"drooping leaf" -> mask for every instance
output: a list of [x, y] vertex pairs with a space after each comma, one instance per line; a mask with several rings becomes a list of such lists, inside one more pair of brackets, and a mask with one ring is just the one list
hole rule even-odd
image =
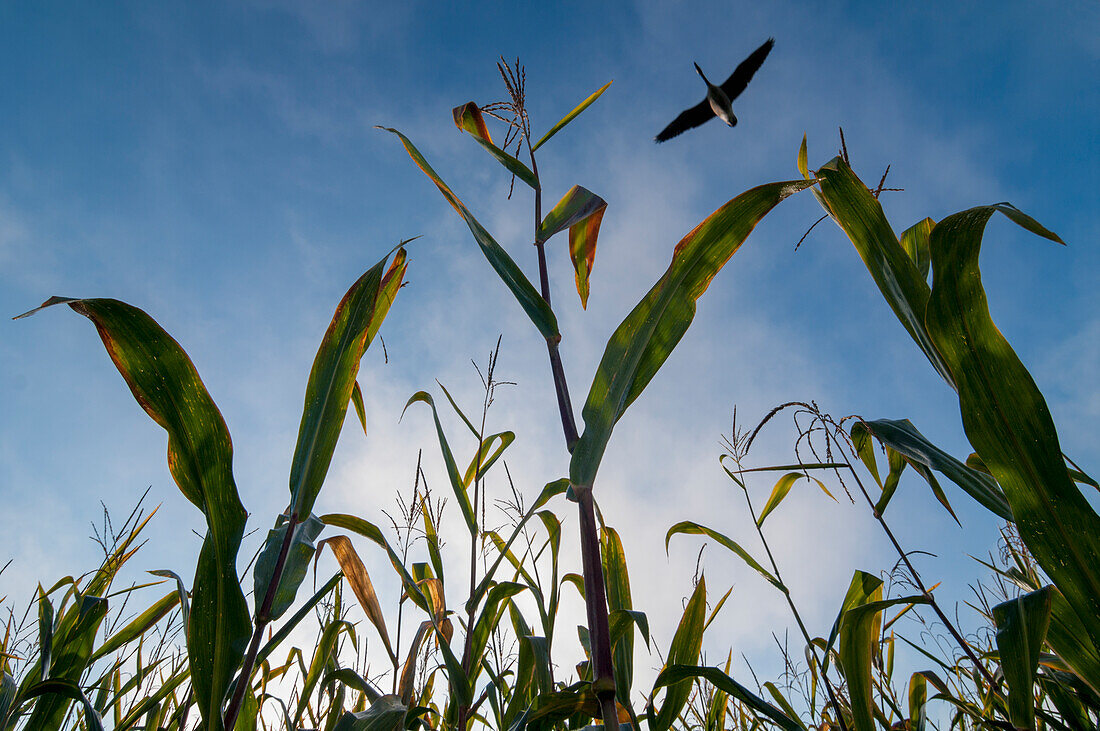
[[599, 98], [613, 82], [609, 81], [599, 89], [590, 95], [558, 122], [539, 139], [532, 147], [532, 152], [534, 152]]
[[672, 536], [678, 534], [686, 534], [705, 535], [731, 551], [743, 560], [748, 566], [756, 571], [770, 583], [782, 592], [787, 594], [787, 589], [781, 582], [754, 559], [749, 553], [733, 540], [719, 532], [690, 521], [683, 521], [671, 527], [666, 534], [666, 554], [668, 549], [669, 542]]
[[927, 313], [928, 329], [957, 382], [964, 429], [972, 446], [1003, 490], [1024, 543], [1076, 613], [1093, 645], [1100, 646], [1100, 518], [1068, 475], [1055, 427], [1044, 399], [1030, 374], [992, 321], [980, 275], [978, 259], [984, 227], [995, 211], [1001, 211], [1020, 225], [1055, 241], [1061, 240], [1015, 209], [1002, 204], [972, 209], [950, 216], [935, 226], [931, 236], [933, 287]]
[[[326, 476], [352, 394], [362, 356], [369, 345], [372, 326], [375, 333], [381, 323], [375, 318], [384, 317], [392, 301], [379, 298], [388, 259], [387, 255], [353, 284], [338, 305], [317, 352], [306, 388], [305, 402], [290, 474], [291, 514], [302, 518], [309, 515]], [[405, 251], [399, 246], [391, 269], [390, 281], [400, 281], [405, 268]]]
[[361, 388], [357, 380], [353, 384], [351, 399], [352, 403], [355, 409], [356, 414], [361, 424], [365, 437], [367, 434], [367, 424], [365, 408]]
[[997, 628], [995, 638], [1002, 669], [1008, 688], [1008, 713], [1013, 725], [1018, 728], [1035, 728], [1035, 702], [1034, 687], [1040, 654], [1050, 622], [1053, 587], [1047, 587], [993, 606], [993, 618]]
[[155, 422], [168, 432], [168, 468], [184, 496], [202, 511], [209, 527], [197, 563], [187, 640], [193, 687], [200, 712], [210, 731], [221, 731], [220, 703], [244, 652], [251, 630], [247, 607], [236, 573], [235, 563], [246, 518], [232, 475], [232, 445], [226, 425], [188, 356], [175, 340], [142, 310], [113, 299], [76, 299], [52, 297], [42, 307], [63, 303], [92, 320], [111, 358], [139, 404]]
[[[273, 620], [282, 616], [293, 603], [299, 587], [305, 578], [309, 564], [315, 552], [314, 542], [321, 532], [324, 526], [315, 515], [311, 514], [295, 525], [291, 541], [271, 607], [267, 616]], [[264, 600], [273, 577], [276, 563], [286, 537], [288, 522], [285, 515], [280, 515], [273, 530], [269, 531], [265, 544], [258, 557], [253, 570], [254, 594], [258, 603]]]
[[[702, 645], [703, 627], [706, 616], [706, 597], [705, 580], [701, 577], [689, 599], [666, 656], [665, 667], [682, 666], [693, 666], [697, 664]], [[655, 716], [650, 712], [649, 727], [655, 731], [666, 731], [672, 727], [688, 699], [692, 684], [683, 682], [668, 683], [664, 699]]]
[[603, 199], [580, 186], [574, 185], [539, 225], [537, 235], [539, 240], [544, 241], [568, 227], [570, 255], [574, 266], [577, 290], [581, 300], [582, 308], [586, 308], [589, 291], [589, 277], [594, 260], [599, 230], [607, 204]]
[[436, 185], [445, 198], [463, 218], [491, 266], [516, 298], [520, 305], [542, 335], [548, 339], [560, 338], [556, 318], [550, 307], [512, 259], [487, 231], [472, 215], [462, 202], [442, 180], [417, 149], [405, 136], [395, 129], [382, 128], [398, 136], [413, 161]]
[[376, 629], [391, 660], [395, 662], [396, 656], [389, 635], [384, 616], [370, 577], [362, 561], [347, 536], [337, 535], [322, 541], [320, 547], [328, 546], [336, 557], [344, 576], [348, 581], [362, 609]]
[[718, 668], [687, 665], [666, 665], [655, 682], [655, 689], [682, 682], [692, 678], [701, 678], [743, 703], [756, 715], [767, 719], [787, 731], [802, 731], [802, 725], [734, 680]]
[[475, 103], [471, 101], [452, 110], [454, 121], [459, 129], [467, 132], [487, 151], [514, 175], [533, 189], [538, 188], [538, 183], [531, 169], [515, 157], [495, 145], [492, 141], [479, 108]]
[[929, 288], [919, 269], [903, 248], [885, 216], [879, 201], [839, 156], [816, 171], [821, 180], [819, 201], [851, 240], [883, 296], [899, 320], [939, 374], [953, 387], [954, 382], [950, 372], [929, 336], [924, 322], [929, 293]]
[[[59, 696], [63, 698], [80, 702], [84, 711], [84, 721], [89, 731], [104, 731], [102, 720], [86, 696], [77, 684], [73, 680], [51, 679], [34, 684], [22, 697], [23, 700], [46, 696], [54, 697]], [[60, 726], [60, 719], [56, 726], [34, 725], [29, 720], [26, 729], [44, 729]], [[56, 705], [64, 708], [68, 707], [68, 702]], [[40, 718], [37, 723], [42, 723]], [[33, 714], [32, 720], [36, 719]]]
[[854, 440], [864, 433], [870, 433], [884, 445], [902, 454], [910, 464], [936, 470], [951, 480], [979, 503], [1003, 519], [1012, 522], [1013, 516], [1008, 501], [996, 481], [989, 476], [966, 465], [932, 444], [908, 419], [902, 420], [879, 419], [872, 421], [860, 421], [853, 424], [851, 431]]
[[419, 391], [409, 398], [402, 413], [413, 403], [421, 402], [427, 404], [432, 410], [438, 438], [448, 477], [455, 497], [466, 523], [468, 530], [474, 535], [477, 531], [477, 519], [466, 486], [460, 474], [452, 452], [442, 427], [434, 401], [431, 395], [424, 391]]
[[704, 293], [714, 276], [737, 250], [758, 222], [784, 198], [811, 185], [807, 180], [767, 184], [751, 189], [725, 204], [681, 240], [675, 248], [669, 268], [648, 293], [619, 326], [609, 341], [595, 376], [582, 414], [585, 422], [584, 432], [574, 447], [570, 464], [570, 479], [574, 485], [591, 487], [614, 426], [625, 410], [641, 393], [687, 330], [694, 317], [697, 299]]

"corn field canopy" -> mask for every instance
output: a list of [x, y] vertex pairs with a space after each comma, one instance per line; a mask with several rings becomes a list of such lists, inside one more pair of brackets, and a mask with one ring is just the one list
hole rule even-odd
[[1082, 731], [1100, 727], [1100, 451], [1092, 435], [1100, 396], [1096, 163], [1100, 6], [1002, 2], [994, 13], [939, 0], [903, 9], [858, 2], [835, 8], [694, 0], [673, 4], [419, 4], [27, 5], [0, 8], [0, 305], [9, 315], [0, 338], [0, 731], [444, 731], [501, 730]]

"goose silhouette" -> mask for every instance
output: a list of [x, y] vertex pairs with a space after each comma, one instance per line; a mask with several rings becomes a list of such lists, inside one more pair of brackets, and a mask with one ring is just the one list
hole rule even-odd
[[732, 110], [731, 102], [743, 92], [774, 46], [774, 38], [770, 38], [740, 63], [727, 80], [719, 86], [712, 85], [698, 64], [694, 64], [696, 70], [707, 86], [707, 94], [703, 101], [681, 113], [653, 139], [658, 143], [666, 141], [688, 130], [699, 126], [716, 117], [731, 127], [737, 124], [737, 119]]

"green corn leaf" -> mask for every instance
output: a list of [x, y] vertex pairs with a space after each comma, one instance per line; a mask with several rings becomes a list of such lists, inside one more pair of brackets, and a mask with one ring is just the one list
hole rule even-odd
[[541, 137], [531, 148], [532, 152], [536, 151], [540, 147], [593, 103], [606, 91], [613, 82], [609, 81], [599, 89], [589, 96], [579, 104]]
[[620, 325], [609, 340], [582, 413], [585, 424], [584, 432], [574, 447], [570, 464], [570, 479], [574, 485], [591, 487], [615, 423], [649, 383], [686, 331], [694, 317], [697, 299], [702, 295], [715, 275], [737, 250], [760, 220], [784, 198], [811, 185], [807, 180], [763, 185], [741, 194], [717, 210], [678, 243], [667, 271]]
[[474, 625], [470, 644], [471, 652], [471, 670], [468, 683], [475, 684], [491, 634], [500, 622], [509, 604], [508, 600], [526, 589], [526, 585], [513, 582], [503, 582], [493, 586], [486, 595], [485, 603]]
[[[633, 610], [629, 577], [625, 554], [620, 537], [613, 528], [606, 526], [600, 531], [600, 544], [608, 610], [609, 614], [621, 612], [625, 613]], [[612, 639], [612, 656], [618, 701], [625, 706], [630, 706], [630, 693], [633, 681], [634, 645], [633, 622], [626, 624], [625, 630], [617, 643]]]
[[773, 488], [765, 505], [757, 519], [757, 525], [761, 526], [768, 515], [776, 509], [780, 503], [787, 495], [796, 481], [806, 475], [796, 472], [792, 472], [784, 475], [779, 479]]
[[495, 145], [492, 141], [480, 110], [476, 104], [472, 101], [451, 110], [456, 125], [459, 129], [468, 132], [481, 146], [514, 175], [533, 189], [538, 188], [538, 182], [530, 168], [513, 156]]
[[[475, 479], [481, 479], [484, 475], [501, 456], [504, 451], [515, 441], [515, 435], [511, 430], [486, 436], [481, 442], [463, 475], [462, 482], [465, 487], [471, 486]], [[475, 466], [477, 471], [475, 476]]]
[[39, 585], [38, 611], [39, 619], [39, 681], [45, 681], [49, 676], [53, 645], [54, 623], [54, 609], [47, 596]]
[[927, 470], [934, 469], [950, 479], [976, 501], [1003, 519], [1012, 522], [1013, 516], [1009, 503], [1000, 487], [992, 477], [968, 466], [932, 444], [908, 419], [902, 420], [880, 420], [856, 422], [851, 429], [853, 440], [858, 439], [869, 433], [886, 446], [900, 453], [912, 466], [926, 468], [920, 473], [927, 478]]
[[655, 682], [655, 688], [666, 687], [693, 678], [702, 678], [723, 692], [743, 703], [754, 715], [764, 718], [786, 731], [802, 731], [803, 727], [800, 723], [789, 717], [780, 710], [735, 681], [720, 669], [713, 667], [702, 667], [691, 665], [666, 665]]
[[995, 637], [1002, 669], [1008, 688], [1008, 713], [1013, 725], [1018, 728], [1035, 728], [1035, 706], [1034, 687], [1040, 654], [1050, 623], [1053, 587], [1047, 587], [993, 606], [993, 618], [997, 628]]
[[1060, 592], [1056, 590], [1051, 593], [1051, 617], [1046, 639], [1052, 649], [1089, 688], [1093, 694], [1100, 696], [1100, 650], [1090, 639], [1081, 620]]
[[323, 628], [308, 669], [298, 690], [300, 694], [297, 709], [294, 716], [294, 728], [299, 728], [304, 717], [311, 704], [311, 698], [313, 691], [321, 680], [322, 674], [334, 655], [340, 632], [347, 633], [353, 644], [357, 644], [354, 628], [350, 623], [344, 620], [330, 620]]
[[[45, 682], [60, 681], [75, 684], [79, 683], [90, 662], [96, 635], [107, 611], [108, 600], [78, 593], [72, 606], [65, 610], [58, 620], [52, 636], [48, 680], [38, 682], [39, 687]], [[26, 728], [53, 731], [60, 729], [70, 705], [70, 700], [81, 700], [73, 696], [57, 691], [40, 695], [28, 722]], [[30, 689], [21, 692], [25, 699], [31, 695]]]
[[189, 615], [190, 617], [190, 595], [181, 577], [176, 572], [166, 569], [148, 571], [150, 574], [174, 580], [177, 586], [177, 593], [181, 610], [184, 634], [186, 639], [187, 628], [190, 626]]
[[[666, 656], [665, 668], [676, 666], [693, 666], [697, 664], [702, 645], [703, 627], [706, 617], [706, 595], [705, 580], [701, 577], [689, 599]], [[655, 731], [666, 731], [671, 728], [687, 701], [691, 690], [691, 683], [668, 683], [664, 699], [655, 718], [650, 711], [649, 727]]]
[[335, 682], [339, 682], [352, 689], [362, 693], [367, 700], [373, 703], [384, 695], [375, 685], [351, 668], [340, 668], [327, 673], [322, 682], [322, 686], [326, 687]]
[[922, 673], [914, 673], [911, 677], [908, 691], [909, 711], [909, 730], [914, 731], [925, 731], [927, 718], [927, 679]]
[[878, 200], [842, 159], [836, 158], [817, 171], [821, 183], [819, 199], [829, 214], [849, 237], [887, 302], [907, 331], [940, 375], [953, 386], [953, 377], [929, 336], [924, 321], [930, 289], [916, 265], [903, 248], [885, 216]]
[[[310, 514], [305, 520], [295, 525], [290, 546], [271, 608], [266, 618], [274, 620], [282, 616], [292, 605], [300, 585], [305, 578], [309, 564], [316, 550], [314, 542], [325, 525], [314, 515]], [[287, 520], [286, 515], [279, 515], [275, 529], [269, 531], [265, 544], [255, 564], [253, 573], [254, 593], [257, 602], [262, 602], [271, 583], [275, 566], [286, 538]]]
[[365, 408], [361, 388], [357, 380], [353, 384], [351, 397], [351, 401], [353, 405], [357, 416], [361, 424], [365, 437], [367, 434], [367, 424]]
[[568, 227], [570, 255], [574, 266], [577, 290], [581, 300], [582, 308], [586, 308], [589, 291], [589, 277], [594, 260], [598, 235], [607, 204], [603, 199], [580, 186], [574, 185], [538, 226], [537, 237], [539, 241], [544, 241]]
[[9, 729], [8, 720], [8, 716], [12, 710], [18, 694], [18, 685], [11, 674], [4, 670], [0, 675], [0, 728]]
[[804, 731], [806, 730], [806, 726], [802, 723], [793, 707], [788, 700], [774, 683], [769, 681], [764, 683], [763, 686], [772, 698], [787, 717], [797, 722]]
[[[104, 731], [102, 720], [88, 699], [78, 685], [73, 680], [57, 679], [51, 679], [34, 684], [27, 692], [22, 695], [23, 701], [38, 697], [54, 697], [58, 696], [81, 703], [84, 711], [84, 721], [89, 731]], [[59, 728], [62, 719], [58, 719], [56, 724], [46, 725], [33, 725], [37, 712], [27, 724], [26, 728], [33, 729]], [[68, 702], [54, 704], [59, 707], [68, 708]], [[37, 721], [42, 724], [41, 719]]]
[[[882, 610], [900, 604], [924, 604], [929, 602], [925, 596], [913, 596], [882, 600], [882, 581], [858, 571], [844, 603], [846, 607], [840, 619], [837, 642], [841, 668], [848, 685], [854, 731], [875, 731], [875, 706], [873, 700], [872, 662], [877, 653]], [[867, 594], [866, 588], [876, 585], [870, 579], [878, 581], [877, 587]]]
[[403, 134], [393, 128], [381, 128], [398, 136], [413, 161], [436, 185], [445, 198], [463, 218], [490, 264], [516, 298], [520, 305], [542, 335], [551, 340], [560, 338], [556, 318], [550, 307], [508, 254], [472, 215], [462, 202], [442, 180], [417, 149]]
[[400, 731], [405, 728], [407, 708], [396, 695], [385, 695], [372, 703], [369, 708], [359, 713], [345, 712], [340, 718], [333, 731]]
[[899, 243], [913, 262], [920, 275], [926, 282], [931, 263], [929, 245], [930, 234], [936, 223], [932, 218], [925, 218], [902, 233]]
[[933, 288], [927, 311], [928, 329], [957, 382], [964, 429], [972, 446], [1005, 493], [1021, 536], [1034, 557], [1078, 615], [1092, 644], [1100, 647], [1100, 518], [1068, 475], [1056, 430], [1043, 396], [1019, 358], [992, 321], [981, 280], [978, 261], [983, 231], [996, 210], [1032, 231], [1056, 241], [1061, 241], [1013, 207], [1000, 204], [972, 209], [943, 219], [932, 231]]
[[378, 298], [384, 280], [401, 281], [406, 267], [405, 250], [398, 247], [392, 266], [386, 271], [388, 255], [360, 277], [349, 289], [338, 305], [317, 352], [306, 388], [305, 402], [291, 469], [290, 484], [292, 514], [299, 517], [309, 515], [326, 476], [352, 394], [361, 359], [370, 342], [369, 335], [373, 324], [376, 332], [378, 324], [374, 320], [388, 311], [389, 303]]
[[178, 591], [172, 591], [156, 602], [132, 620], [124, 627], [113, 633], [111, 637], [93, 652], [89, 662], [94, 662], [115, 652], [127, 644], [141, 637], [175, 607], [179, 604], [180, 596]]
[[75, 299], [52, 297], [42, 307], [63, 303], [93, 321], [111, 358], [139, 404], [153, 420], [168, 432], [168, 468], [184, 496], [202, 511], [209, 527], [197, 563], [187, 641], [195, 696], [203, 719], [211, 731], [221, 731], [220, 703], [244, 652], [251, 630], [246, 602], [236, 575], [235, 563], [246, 518], [232, 475], [232, 445], [225, 423], [187, 355], [175, 340], [142, 310], [113, 299]]
[[808, 167], [807, 138], [806, 134], [804, 133], [797, 157], [797, 168], [806, 180], [810, 178]]
[[665, 541], [667, 554], [670, 539], [675, 534], [686, 534], [705, 535], [731, 551], [743, 560], [748, 566], [756, 571], [770, 583], [782, 592], [786, 594], [788, 590], [781, 582], [761, 565], [745, 550], [733, 540], [721, 533], [714, 530], [690, 521], [683, 521], [671, 527], [667, 532]]
[[426, 404], [431, 408], [444, 461], [446, 470], [454, 495], [471, 534], [477, 534], [477, 520], [465, 483], [460, 475], [452, 452], [442, 427], [434, 401], [431, 395], [424, 391], [419, 391], [409, 398], [403, 410], [402, 415], [414, 403], [421, 402]]
[[899, 452], [886, 446], [889, 470], [886, 480], [884, 481], [882, 494], [874, 507], [876, 514], [882, 515], [900, 483], [900, 479], [907, 464], [905, 457]]

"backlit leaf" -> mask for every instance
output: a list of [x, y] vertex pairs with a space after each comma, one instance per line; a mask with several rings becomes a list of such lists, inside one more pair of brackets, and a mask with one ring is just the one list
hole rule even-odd
[[606, 201], [581, 186], [573, 186], [540, 224], [537, 235], [541, 242], [568, 227], [570, 255], [574, 266], [577, 291], [581, 298], [582, 308], [586, 308], [589, 291], [589, 277], [594, 260], [599, 229], [607, 206]]
[[1100, 518], [1068, 474], [1054, 424], [1044, 399], [1030, 374], [992, 321], [980, 275], [978, 259], [985, 225], [996, 210], [1029, 229], [1055, 241], [1061, 240], [1014, 208], [1000, 204], [971, 209], [945, 218], [933, 230], [931, 237], [933, 286], [927, 314], [928, 328], [958, 385], [963, 425], [972, 446], [1003, 490], [1023, 540], [1042, 569], [1051, 578], [1080, 619], [1092, 644], [1100, 647]]
[[613, 82], [609, 82], [589, 96], [579, 104], [541, 137], [532, 147], [532, 153], [536, 150], [551, 138], [559, 131], [599, 98]]
[[203, 719], [211, 731], [221, 731], [221, 700], [243, 656], [251, 630], [247, 607], [236, 573], [236, 559], [246, 518], [232, 475], [232, 445], [225, 423], [185, 351], [144, 311], [113, 299], [75, 299], [52, 297], [42, 307], [63, 303], [92, 320], [111, 358], [140, 406], [168, 433], [168, 468], [184, 496], [202, 511], [209, 527], [197, 563], [187, 640], [195, 696]]
[[538, 183], [531, 169], [509, 153], [496, 146], [492, 141], [480, 110], [476, 104], [471, 101], [452, 110], [454, 121], [458, 128], [471, 134], [474, 139], [515, 176], [534, 189], [538, 187]]
[[811, 185], [808, 180], [761, 185], [738, 196], [717, 210], [678, 243], [667, 271], [620, 325], [610, 339], [598, 368], [582, 413], [585, 424], [584, 431], [574, 448], [570, 464], [570, 479], [574, 485], [591, 487], [615, 423], [648, 384], [687, 330], [694, 317], [697, 299], [703, 294], [716, 274], [742, 244], [759, 220], [784, 198]]
[[997, 629], [995, 637], [1002, 669], [1008, 688], [1008, 705], [1009, 717], [1016, 728], [1033, 728], [1035, 724], [1035, 708], [1034, 687], [1039, 658], [1051, 619], [1051, 607], [1053, 587], [1047, 587], [993, 606], [993, 616]]
[[487, 231], [472, 215], [462, 202], [442, 180], [417, 149], [403, 134], [393, 128], [381, 128], [398, 136], [409, 155], [417, 165], [436, 185], [445, 198], [463, 218], [491, 266], [516, 298], [520, 305], [542, 335], [548, 339], [557, 339], [559, 335], [556, 318], [550, 307], [512, 259]]

